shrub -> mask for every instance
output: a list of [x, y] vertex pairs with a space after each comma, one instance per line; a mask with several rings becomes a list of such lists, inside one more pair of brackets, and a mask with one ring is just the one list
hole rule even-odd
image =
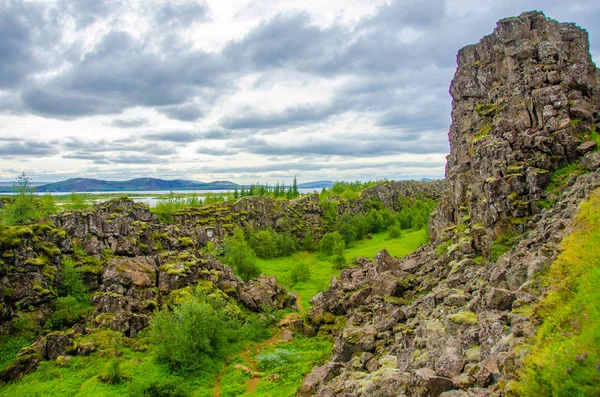
[[399, 238], [401, 235], [401, 229], [398, 225], [394, 224], [388, 228], [388, 233], [390, 238]]
[[90, 207], [90, 205], [86, 203], [86, 198], [85, 194], [78, 194], [74, 191], [72, 191], [69, 196], [69, 201], [64, 206], [65, 209], [70, 210], [81, 210]]
[[257, 340], [269, 337], [272, 320], [266, 316], [252, 314], [245, 316], [241, 315], [236, 305], [216, 294], [208, 294], [198, 289], [196, 294], [171, 310], [166, 307], [156, 312], [151, 325], [150, 335], [156, 347], [156, 356], [158, 360], [167, 363], [172, 370], [185, 372], [201, 369], [209, 372], [216, 369], [217, 365], [226, 353], [229, 345], [240, 340]]
[[275, 240], [276, 236], [272, 230], [266, 229], [265, 230], [261, 230], [253, 234], [250, 240], [251, 246], [254, 251], [258, 257], [263, 258], [271, 258], [279, 256], [279, 252], [277, 244]]
[[298, 241], [295, 236], [288, 232], [284, 232], [282, 233], [276, 234], [275, 239], [279, 255], [282, 256], [288, 256], [297, 251], [298, 249]]
[[60, 272], [62, 283], [60, 290], [64, 295], [72, 296], [74, 298], [78, 301], [87, 301], [89, 292], [82, 280], [81, 275], [75, 266], [75, 263], [70, 259], [66, 259], [62, 261], [62, 266]]
[[48, 324], [47, 325], [54, 329], [68, 328], [81, 320], [86, 313], [90, 311], [91, 305], [87, 302], [80, 301], [73, 296], [58, 297], [53, 303], [54, 311], [48, 320]]
[[213, 358], [219, 357], [225, 341], [225, 336], [222, 331], [225, 320], [223, 313], [216, 310], [207, 302], [190, 300], [177, 307], [172, 311], [166, 309], [156, 312], [151, 331], [152, 338], [157, 348], [157, 358], [168, 363], [172, 370], [190, 371], [202, 368], [213, 368]]
[[125, 378], [122, 372], [118, 358], [114, 357], [109, 362], [104, 373], [99, 376], [100, 380], [109, 384], [118, 384], [122, 382]]
[[339, 232], [335, 231], [336, 232], [331, 232], [324, 235], [319, 243], [319, 251], [326, 255], [332, 255], [334, 252], [334, 248], [337, 244], [339, 247], [340, 243], [345, 245], [343, 238]]
[[302, 244], [302, 248], [303, 250], [308, 252], [312, 252], [316, 251], [317, 247], [315, 243], [311, 232], [308, 230], [305, 235]]
[[309, 266], [304, 263], [298, 263], [293, 266], [293, 267], [291, 271], [291, 279], [294, 284], [300, 281], [304, 282], [310, 280], [311, 276], [310, 271], [308, 267]]
[[242, 229], [236, 229], [233, 236], [227, 237], [224, 242], [224, 262], [230, 266], [233, 267], [239, 277], [246, 281], [254, 277], [258, 277], [260, 274], [260, 269], [256, 262], [256, 255], [246, 241]]

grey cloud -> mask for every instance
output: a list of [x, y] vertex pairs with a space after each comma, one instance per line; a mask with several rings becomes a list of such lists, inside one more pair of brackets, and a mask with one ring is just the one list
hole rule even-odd
[[219, 140], [226, 140], [232, 137], [232, 131], [222, 128], [218, 127], [214, 128], [201, 130], [197, 134], [202, 138], [206, 139]]
[[159, 157], [155, 156], [135, 155], [122, 155], [106, 159], [115, 164], [157, 164], [165, 161]]
[[263, 165], [225, 166], [207, 166], [197, 167], [189, 171], [220, 173], [249, 173], [247, 174], [281, 171], [309, 171], [332, 170], [338, 170], [343, 171], [373, 168], [381, 169], [386, 168], [407, 168], [438, 169], [443, 168], [446, 163], [440, 162], [412, 161], [391, 161], [374, 163], [361, 161], [362, 162], [349, 162], [345, 163], [329, 162], [290, 162], [272, 163]]
[[131, 152], [162, 156], [174, 154], [178, 151], [172, 145], [151, 143], [137, 142], [132, 138], [128, 138], [112, 141], [103, 140], [95, 141], [86, 141], [76, 138], [70, 138], [61, 143], [66, 149], [73, 150], [81, 155], [85, 154], [92, 155], [100, 153]]
[[125, 129], [141, 127], [149, 125], [149, 124], [148, 120], [140, 118], [136, 118], [132, 119], [116, 119], [107, 124], [108, 125], [119, 128], [123, 128]]
[[231, 149], [212, 148], [212, 147], [201, 146], [195, 151], [199, 154], [203, 154], [213, 156], [224, 156], [233, 155], [237, 154], [237, 152]]
[[0, 4], [0, 49], [0, 88], [13, 88], [19, 86], [27, 76], [39, 70], [44, 65], [33, 50], [34, 46], [46, 46], [57, 37], [55, 32], [48, 28], [44, 35], [40, 31], [46, 24], [43, 14], [43, 9], [31, 3], [9, 0], [3, 0]]
[[221, 120], [221, 125], [227, 129], [265, 129], [283, 126], [290, 126], [323, 120], [333, 113], [332, 109], [327, 105], [305, 105], [290, 108], [278, 113], [269, 113], [265, 114], [251, 113], [239, 116], [229, 116]]
[[187, 27], [196, 21], [206, 19], [209, 13], [209, 9], [205, 4], [201, 4], [197, 2], [170, 2], [163, 5], [157, 10], [155, 17], [156, 22], [161, 25], [165, 24], [174, 27]]
[[342, 137], [329, 137], [317, 139], [306, 139], [284, 144], [276, 142], [270, 142], [262, 138], [249, 138], [232, 144], [233, 146], [249, 153], [268, 155], [317, 155], [363, 157], [368, 157], [407, 153], [415, 154], [448, 153], [448, 143], [444, 140], [430, 140], [422, 137], [417, 140], [407, 140], [409, 141], [378, 139], [374, 137], [365, 137], [361, 140], [349, 139]]
[[20, 140], [18, 141], [10, 139], [2, 139], [0, 142], [0, 156], [6, 157], [29, 156], [50, 156], [58, 153], [58, 149], [53, 145], [42, 142], [26, 141]]
[[191, 103], [190, 104], [174, 105], [170, 106], [166, 106], [157, 108], [157, 111], [164, 114], [169, 118], [181, 121], [193, 121], [197, 120], [203, 116], [204, 114], [203, 110], [197, 104]]
[[186, 143], [193, 142], [198, 140], [198, 135], [194, 133], [190, 132], [182, 131], [172, 131], [170, 132], [163, 132], [148, 134], [143, 136], [144, 139], [155, 141], [162, 141], [182, 143]]
[[224, 68], [218, 55], [200, 51], [185, 53], [178, 52], [156, 54], [143, 42], [136, 42], [128, 32], [112, 31], [104, 36], [97, 44], [92, 52], [86, 54], [80, 62], [65, 70], [45, 83], [32, 86], [24, 91], [22, 95], [23, 102], [32, 112], [49, 117], [66, 118], [74, 118], [88, 115], [116, 113], [135, 106], [143, 106], [147, 107], [177, 105], [184, 103], [195, 96], [198, 88], [211, 87], [217, 84], [225, 85], [219, 77]]
[[264, 23], [248, 33], [243, 39], [228, 44], [223, 51], [225, 56], [241, 68], [249, 68], [260, 69], [274, 67], [287, 67], [299, 70], [309, 70], [327, 69], [330, 64], [334, 63], [338, 57], [339, 46], [344, 44], [343, 29], [337, 26], [322, 29], [313, 24], [308, 14], [302, 13], [293, 15], [279, 15]]

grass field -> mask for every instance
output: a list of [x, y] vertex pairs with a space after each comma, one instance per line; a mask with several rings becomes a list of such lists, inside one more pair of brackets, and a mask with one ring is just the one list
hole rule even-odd
[[[298, 293], [303, 309], [308, 309], [310, 299], [319, 292], [325, 290], [329, 285], [331, 277], [339, 275], [341, 271], [325, 258], [320, 257], [318, 253], [298, 252], [288, 257], [269, 259], [259, 259], [258, 264], [263, 274], [276, 276], [277, 280], [284, 285], [287, 289]], [[426, 230], [405, 231], [400, 238], [390, 239], [387, 232], [373, 235], [371, 239], [367, 239], [359, 242], [353, 247], [346, 249], [345, 255], [350, 263], [360, 256], [364, 256], [372, 259], [375, 254], [384, 248], [393, 256], [401, 257], [413, 251], [427, 241]], [[297, 263], [302, 263], [309, 267], [310, 275], [310, 280], [293, 283], [291, 277], [291, 271]]]

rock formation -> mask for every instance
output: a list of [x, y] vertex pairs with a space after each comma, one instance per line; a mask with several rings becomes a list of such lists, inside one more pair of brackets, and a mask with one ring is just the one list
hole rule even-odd
[[[600, 100], [599, 73], [590, 58], [586, 32], [574, 25], [557, 23], [536, 11], [499, 21], [496, 30], [477, 44], [463, 48], [457, 56], [458, 67], [450, 89], [453, 99], [452, 124], [449, 134], [451, 150], [446, 170], [447, 188], [431, 218], [430, 233], [434, 242], [398, 261], [382, 250], [373, 261], [362, 260], [332, 281], [330, 288], [315, 297], [308, 321], [322, 333], [330, 333], [336, 340], [330, 361], [309, 373], [296, 395], [301, 396], [485, 396], [506, 394], [526, 351], [518, 348], [535, 330], [535, 321], [528, 314], [545, 290], [533, 276], [550, 266], [577, 212], [578, 205], [590, 191], [600, 186], [599, 155], [592, 140], [599, 122]], [[556, 184], [556, 171], [566, 166], [578, 171]], [[498, 249], [503, 240], [509, 244], [503, 251]]]

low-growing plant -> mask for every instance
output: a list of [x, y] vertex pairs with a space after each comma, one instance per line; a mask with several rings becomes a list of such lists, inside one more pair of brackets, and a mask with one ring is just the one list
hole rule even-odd
[[292, 283], [296, 283], [300, 281], [303, 282], [310, 280], [311, 276], [310, 271], [307, 264], [303, 263], [296, 263], [293, 267], [290, 275]]
[[280, 366], [290, 363], [297, 359], [298, 355], [292, 350], [278, 349], [268, 352], [263, 352], [259, 353], [256, 357], [258, 364], [258, 368], [262, 371], [268, 371]]

